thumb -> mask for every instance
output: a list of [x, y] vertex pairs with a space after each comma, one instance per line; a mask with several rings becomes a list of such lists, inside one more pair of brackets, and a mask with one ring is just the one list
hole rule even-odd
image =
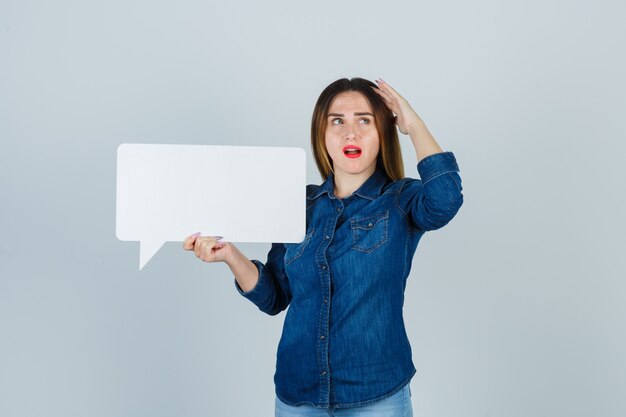
[[192, 250], [194, 247], [195, 242], [197, 237], [200, 236], [201, 232], [197, 232], [189, 236], [184, 240], [183, 245], [183, 249], [188, 250]]

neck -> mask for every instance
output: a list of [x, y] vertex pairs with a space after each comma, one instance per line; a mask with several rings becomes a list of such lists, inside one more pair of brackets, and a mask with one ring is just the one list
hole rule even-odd
[[350, 174], [340, 171], [334, 172], [334, 195], [339, 198], [344, 198], [355, 192], [375, 171], [375, 166], [373, 169], [357, 174]]

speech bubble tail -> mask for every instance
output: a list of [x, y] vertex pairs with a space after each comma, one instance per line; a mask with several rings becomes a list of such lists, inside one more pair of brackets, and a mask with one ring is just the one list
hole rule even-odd
[[140, 241], [140, 253], [139, 270], [141, 270], [163, 245], [166, 242], [162, 241]]

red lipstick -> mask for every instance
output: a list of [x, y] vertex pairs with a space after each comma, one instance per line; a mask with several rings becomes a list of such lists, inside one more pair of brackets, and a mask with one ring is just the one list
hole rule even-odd
[[343, 148], [344, 155], [349, 158], [356, 158], [360, 157], [361, 153], [361, 149], [357, 146], [352, 145], [348, 145]]

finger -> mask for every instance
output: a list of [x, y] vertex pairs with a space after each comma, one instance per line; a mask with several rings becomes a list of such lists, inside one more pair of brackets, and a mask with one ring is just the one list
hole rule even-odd
[[394, 108], [397, 104], [397, 102], [392, 95], [387, 92], [383, 90], [382, 89], [380, 95], [389, 106], [394, 106]]
[[382, 90], [389, 90], [390, 86], [380, 78], [376, 80], [375, 80], [378, 87]]
[[198, 237], [194, 243], [193, 249], [196, 256], [200, 257], [203, 251], [204, 246], [205, 246], [207, 241], [209, 238], [205, 236], [201, 236], [203, 237]]
[[377, 80], [376, 81], [380, 89], [386, 93], [395, 100], [403, 100], [403, 97], [391, 86], [384, 80], [381, 78]]
[[184, 240], [183, 245], [183, 249], [188, 250], [192, 250], [195, 242], [198, 237], [200, 236], [201, 232], [197, 232], [189, 236]]
[[377, 80], [379, 92], [390, 101], [392, 102], [397, 101], [397, 96], [393, 94], [393, 90], [386, 83]]
[[403, 99], [403, 97], [392, 87], [385, 81], [381, 78], [379, 84], [383, 87], [384, 91], [385, 91], [392, 96], [397, 99]]
[[398, 102], [394, 99], [387, 95], [386, 96], [384, 92], [382, 92], [378, 95], [383, 99], [383, 101], [390, 111], [391, 111], [396, 114], [400, 114], [401, 108]]
[[383, 100], [387, 106], [392, 106], [393, 104], [393, 100], [390, 94], [386, 92], [379, 88], [373, 88]]
[[204, 260], [208, 257], [212, 255], [213, 249], [218, 243], [215, 238], [211, 237], [204, 237], [198, 240], [197, 240], [194, 246], [194, 251], [197, 257]]

